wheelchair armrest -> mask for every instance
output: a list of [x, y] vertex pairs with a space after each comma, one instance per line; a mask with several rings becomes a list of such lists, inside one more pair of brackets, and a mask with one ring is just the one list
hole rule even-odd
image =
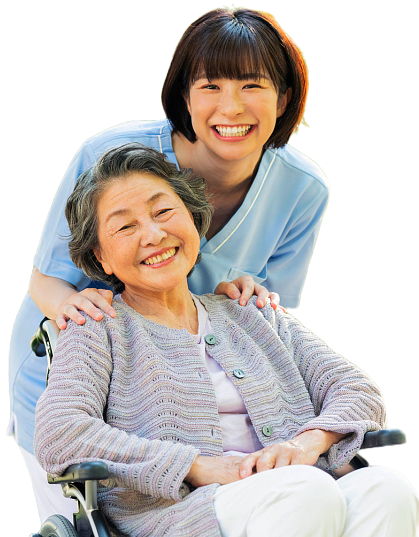
[[365, 434], [363, 443], [360, 449], [364, 449], [385, 446], [402, 444], [406, 443], [406, 436], [404, 432], [398, 429], [383, 429], [378, 431], [368, 432]]
[[48, 473], [48, 483], [53, 484], [57, 484], [75, 482], [83, 482], [107, 479], [109, 475], [108, 469], [106, 463], [102, 461], [94, 461], [71, 465], [61, 476], [54, 477]]

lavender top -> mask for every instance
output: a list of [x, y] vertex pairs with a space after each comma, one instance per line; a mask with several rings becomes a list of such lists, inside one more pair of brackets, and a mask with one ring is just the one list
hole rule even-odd
[[[101, 459], [108, 463], [111, 478], [99, 488], [98, 501], [115, 529], [115, 536], [124, 533], [132, 536], [163, 535], [209, 537], [220, 535], [212, 500], [217, 484], [192, 490], [184, 480], [197, 454], [213, 456], [223, 454], [222, 438], [214, 388], [195, 341], [187, 331], [171, 329], [146, 319], [126, 305], [118, 295], [112, 302], [118, 316], [97, 322], [87, 317], [85, 325], [79, 326], [71, 322], [59, 338], [48, 386], [37, 405], [34, 448], [37, 458], [46, 471], [58, 476], [69, 464]], [[215, 339], [207, 344], [208, 354], [220, 364], [240, 392], [260, 442], [265, 446], [287, 440], [304, 431], [317, 428], [351, 434], [330, 449], [326, 456], [320, 458], [316, 465], [327, 471], [345, 465], [360, 448], [365, 432], [380, 429], [385, 423], [385, 411], [378, 388], [364, 372], [333, 351], [290, 315], [267, 306], [259, 312], [252, 299], [246, 308], [225, 297], [205, 295], [199, 298], [209, 313]], [[239, 368], [245, 375], [234, 376]]]

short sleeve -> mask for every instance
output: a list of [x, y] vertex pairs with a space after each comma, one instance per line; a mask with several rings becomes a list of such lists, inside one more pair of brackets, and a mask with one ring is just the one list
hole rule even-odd
[[80, 290], [86, 287], [90, 281], [81, 270], [75, 267], [70, 258], [68, 250], [68, 240], [69, 230], [64, 212], [67, 200], [73, 190], [79, 175], [95, 163], [96, 159], [88, 143], [84, 143], [72, 160], [61, 182], [48, 215], [34, 260], [34, 266], [43, 274], [61, 279], [70, 283]]

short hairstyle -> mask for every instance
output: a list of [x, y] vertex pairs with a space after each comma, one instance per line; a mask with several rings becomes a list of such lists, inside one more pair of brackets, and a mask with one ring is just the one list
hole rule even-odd
[[111, 286], [117, 294], [124, 290], [125, 286], [114, 274], [110, 275], [106, 274], [94, 253], [94, 249], [100, 248], [98, 233], [97, 205], [100, 197], [115, 179], [119, 179], [130, 175], [134, 172], [143, 172], [165, 180], [192, 214], [193, 220], [200, 237], [204, 236], [208, 229], [211, 222], [212, 208], [205, 194], [205, 179], [193, 174], [191, 169], [178, 170], [175, 165], [168, 161], [165, 155], [139, 143], [130, 143], [110, 150], [103, 154], [96, 164], [79, 176], [74, 189], [67, 201], [65, 212], [70, 231], [69, 249], [70, 257], [76, 267], [81, 268], [88, 277], [95, 281], [101, 281]]
[[264, 147], [281, 147], [287, 142], [302, 120], [306, 101], [308, 86], [308, 76], [307, 69], [302, 53], [271, 15], [248, 9], [218, 9], [206, 13], [188, 27], [177, 46], [163, 86], [162, 95], [163, 108], [175, 132], [180, 132], [191, 142], [196, 142], [196, 137], [185, 100], [188, 96], [190, 86], [203, 71], [208, 79], [224, 78], [242, 80], [250, 72], [258, 78], [267, 73], [281, 97], [290, 87], [291, 98], [282, 116], [277, 119], [274, 131]]

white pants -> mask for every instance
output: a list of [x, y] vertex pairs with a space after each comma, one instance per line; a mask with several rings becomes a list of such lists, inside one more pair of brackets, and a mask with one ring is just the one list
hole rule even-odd
[[47, 474], [39, 464], [34, 455], [19, 447], [23, 456], [31, 477], [33, 489], [37, 505], [41, 523], [42, 523], [50, 516], [54, 514], [62, 514], [73, 523], [73, 514], [76, 510], [76, 504], [75, 500], [64, 497], [62, 492], [61, 485], [50, 485], [47, 481]]
[[[383, 467], [370, 467], [352, 472], [336, 481], [326, 473], [311, 466], [288, 466], [260, 473], [240, 481], [219, 487], [215, 493], [214, 506], [223, 537], [358, 537], [413, 537], [418, 523], [419, 501], [416, 493], [408, 481], [399, 473]], [[53, 514], [62, 514], [72, 521], [72, 514], [76, 508], [75, 500], [64, 498], [60, 485], [48, 485], [46, 474], [33, 455], [21, 448], [22, 453], [31, 476], [41, 522]]]
[[412, 486], [403, 476], [393, 470], [381, 467], [368, 467], [350, 473], [336, 481], [323, 471], [311, 466], [296, 465], [266, 471], [237, 482], [219, 487], [215, 495], [214, 506], [223, 537], [391, 537], [414, 537], [419, 520], [419, 499]]

